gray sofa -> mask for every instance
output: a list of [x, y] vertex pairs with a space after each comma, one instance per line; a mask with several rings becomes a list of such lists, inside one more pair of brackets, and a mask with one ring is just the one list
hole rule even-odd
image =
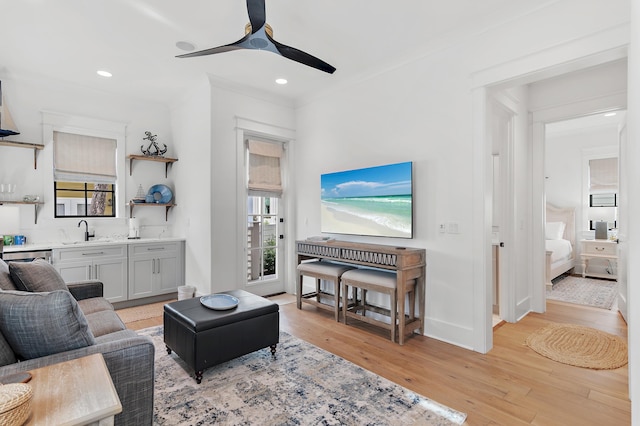
[[107, 300], [103, 298], [103, 285], [99, 280], [66, 284], [52, 266], [42, 260], [30, 262], [5, 262], [0, 258], [0, 381], [3, 376], [97, 353], [102, 353], [124, 410], [115, 417], [115, 425], [151, 425], [153, 417], [154, 377], [154, 347], [151, 339], [126, 328]]

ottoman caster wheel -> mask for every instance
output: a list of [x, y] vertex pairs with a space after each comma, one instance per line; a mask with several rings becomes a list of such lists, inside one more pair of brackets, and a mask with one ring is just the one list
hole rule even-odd
[[171, 355], [172, 351], [172, 349], [167, 346], [166, 345], [166, 350], [169, 355]]
[[201, 384], [203, 373], [203, 371], [196, 371], [195, 376], [196, 382], [197, 384]]

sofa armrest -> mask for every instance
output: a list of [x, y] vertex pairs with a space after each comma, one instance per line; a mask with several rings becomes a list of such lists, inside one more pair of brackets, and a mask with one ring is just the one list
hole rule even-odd
[[152, 425], [153, 416], [154, 376], [154, 356], [155, 350], [151, 338], [147, 336], [141, 336], [131, 330], [124, 330], [98, 339], [98, 344], [43, 357], [28, 360], [0, 367], [0, 377], [18, 372], [27, 371], [97, 353], [102, 354], [119, 397], [123, 408], [123, 412], [115, 416], [115, 425]]
[[103, 297], [103, 282], [96, 280], [88, 280], [84, 281], [71, 282], [66, 283], [69, 290], [73, 296], [77, 300], [82, 300], [95, 297]]

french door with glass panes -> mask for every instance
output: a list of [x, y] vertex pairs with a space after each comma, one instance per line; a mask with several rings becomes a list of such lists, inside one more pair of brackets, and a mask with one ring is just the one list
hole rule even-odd
[[283, 224], [281, 199], [273, 196], [248, 196], [247, 213], [247, 248], [246, 271], [248, 290], [255, 294], [266, 295], [278, 293], [284, 291], [282, 259], [283, 241], [282, 237], [284, 228]]

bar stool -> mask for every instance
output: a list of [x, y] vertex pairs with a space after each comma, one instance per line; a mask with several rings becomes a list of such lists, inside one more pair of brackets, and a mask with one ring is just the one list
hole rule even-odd
[[[399, 321], [405, 324], [407, 319], [411, 321], [415, 318], [415, 280], [408, 281], [405, 286], [405, 293], [401, 295], [397, 294], [397, 274], [381, 270], [365, 269], [353, 269], [342, 274], [341, 281], [343, 302], [342, 307], [344, 321], [346, 325], [348, 316], [389, 330], [391, 341], [396, 342], [396, 329]], [[367, 291], [373, 291], [389, 295], [390, 299], [390, 309], [385, 309], [367, 304]], [[406, 294], [409, 294], [409, 318], [403, 317], [398, 319], [398, 303], [404, 303]], [[390, 323], [371, 317], [366, 316], [367, 310], [390, 317]], [[350, 307], [346, 304], [349, 286], [352, 286], [354, 304]], [[358, 289], [361, 289], [362, 293], [360, 300], [357, 296]]]
[[[297, 306], [299, 310], [303, 301], [323, 309], [334, 311], [335, 320], [339, 322], [340, 306], [340, 278], [344, 272], [354, 269], [354, 267], [325, 261], [314, 261], [301, 263], [297, 267], [298, 272], [297, 287]], [[316, 292], [305, 295], [302, 295], [303, 276], [307, 276], [315, 278], [316, 284]], [[320, 288], [321, 280], [330, 281], [334, 283], [334, 294], [323, 292]], [[333, 297], [334, 302], [333, 306], [322, 301], [322, 296], [329, 296]]]

